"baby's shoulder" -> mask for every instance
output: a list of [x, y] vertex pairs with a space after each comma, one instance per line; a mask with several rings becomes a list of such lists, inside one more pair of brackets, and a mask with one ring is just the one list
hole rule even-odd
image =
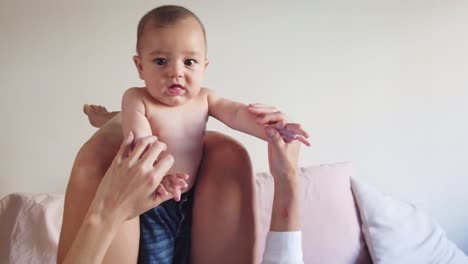
[[213, 89], [204, 87], [202, 88], [201, 89], [199, 94], [203, 99], [207, 100], [211, 97], [215, 96], [216, 94], [216, 93]]
[[141, 97], [146, 96], [147, 91], [146, 90], [144, 87], [131, 87], [126, 90], [123, 95], [125, 97]]
[[152, 97], [151, 96], [148, 92], [146, 88], [142, 87], [131, 87], [133, 88], [129, 88], [124, 92], [122, 100], [125, 102], [143, 102], [147, 103], [152, 101]]

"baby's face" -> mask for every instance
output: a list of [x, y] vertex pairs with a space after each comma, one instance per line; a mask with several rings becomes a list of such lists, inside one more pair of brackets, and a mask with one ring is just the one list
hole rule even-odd
[[200, 91], [206, 67], [208, 64], [206, 57], [206, 46], [203, 32], [201, 27], [194, 18], [187, 18], [172, 25], [157, 28], [149, 26], [146, 28], [140, 40], [140, 55], [134, 57], [135, 63], [138, 69], [141, 79], [145, 81], [146, 87], [149, 93], [158, 101], [169, 106], [177, 106], [185, 103], [197, 95]]

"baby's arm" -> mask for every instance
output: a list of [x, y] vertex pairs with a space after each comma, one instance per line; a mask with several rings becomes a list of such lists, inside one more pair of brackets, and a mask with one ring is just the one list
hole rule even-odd
[[[311, 145], [306, 139], [308, 136], [307, 132], [302, 129], [299, 124], [289, 123], [285, 115], [271, 107], [260, 105], [249, 105], [229, 100], [218, 95], [213, 91], [209, 89], [204, 89], [207, 93], [209, 112], [210, 115], [219, 120], [231, 128], [251, 135], [267, 141], [267, 138], [264, 129], [264, 125], [273, 125], [280, 133], [284, 140], [288, 142], [297, 139], [307, 145]], [[273, 115], [270, 114], [275, 111]]]
[[152, 130], [149, 122], [146, 116], [146, 112], [145, 107], [143, 100], [144, 96], [144, 90], [139, 88], [129, 88], [124, 94], [122, 100], [122, 120], [123, 134], [126, 135], [131, 131], [133, 132], [135, 140], [132, 142], [136, 142], [140, 139], [152, 135]]

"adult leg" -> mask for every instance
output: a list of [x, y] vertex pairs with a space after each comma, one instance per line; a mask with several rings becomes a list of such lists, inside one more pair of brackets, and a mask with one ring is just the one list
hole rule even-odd
[[246, 150], [240, 143], [229, 137], [215, 132], [207, 132], [204, 143], [204, 154], [196, 185], [193, 212], [192, 237], [192, 260], [194, 264], [229, 263], [258, 263], [257, 243], [256, 239], [257, 227], [255, 190], [255, 181], [249, 156]]
[[[65, 195], [65, 199], [63, 220], [58, 249], [57, 263], [61, 263], [75, 238], [84, 217], [95, 194], [97, 188], [103, 176], [112, 162], [123, 139], [122, 134], [120, 115], [117, 115], [98, 130], [83, 146], [80, 150], [76, 158], [71, 174]], [[104, 263], [136, 263], [138, 251], [139, 233], [139, 222], [137, 217], [124, 224], [112, 243], [104, 259]]]
[[[246, 150], [240, 143], [227, 136], [214, 132], [207, 132], [204, 143], [204, 157], [201, 165], [196, 187], [193, 215], [192, 236], [192, 259], [194, 263], [208, 264], [213, 263], [254, 263], [258, 261], [256, 234], [257, 230], [256, 214], [255, 184], [250, 159]], [[94, 164], [98, 161], [103, 162], [99, 173], [93, 173], [98, 177], [93, 177], [94, 186], [88, 202], [81, 215], [84, 216], [87, 209], [102, 176], [109, 166], [122, 139], [119, 119], [111, 125], [119, 129], [107, 129], [101, 133], [110, 134], [111, 137], [98, 136], [96, 141], [107, 140], [113, 141], [108, 145], [115, 145], [115, 150], [112, 152], [104, 150], [105, 153], [96, 153], [95, 151], [103, 148], [95, 146], [108, 144], [90, 143], [92, 147], [86, 148], [88, 153], [78, 156], [88, 157], [86, 164]], [[104, 108], [96, 108], [92, 111], [87, 111], [85, 106], [85, 112], [91, 121], [96, 120], [101, 122], [107, 118], [116, 115], [116, 112], [109, 112]], [[77, 227], [73, 235], [72, 240], [76, 233]], [[106, 155], [105, 159], [99, 155]], [[119, 134], [113, 134], [118, 130]], [[93, 167], [88, 165], [88, 169]]]

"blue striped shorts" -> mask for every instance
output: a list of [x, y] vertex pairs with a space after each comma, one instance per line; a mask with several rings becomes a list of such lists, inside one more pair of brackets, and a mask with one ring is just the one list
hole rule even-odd
[[138, 259], [138, 263], [151, 264], [185, 264], [190, 263], [191, 233], [193, 198], [193, 189], [183, 194], [179, 203], [172, 199], [165, 202], [141, 215], [140, 216], [140, 237]]

